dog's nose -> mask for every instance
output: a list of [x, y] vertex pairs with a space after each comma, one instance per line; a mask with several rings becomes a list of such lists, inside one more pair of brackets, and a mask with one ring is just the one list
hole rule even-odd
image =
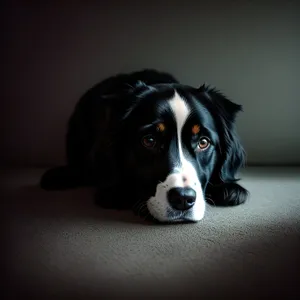
[[168, 200], [172, 208], [173, 208], [177, 210], [186, 210], [190, 208], [195, 204], [196, 198], [196, 191], [191, 188], [185, 187], [183, 188], [179, 187], [177, 188], [172, 188], [168, 193]]

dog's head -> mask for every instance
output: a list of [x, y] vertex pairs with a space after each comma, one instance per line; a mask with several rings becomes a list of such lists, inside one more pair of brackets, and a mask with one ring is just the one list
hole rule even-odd
[[[235, 174], [244, 162], [244, 151], [237, 136], [234, 124], [236, 115], [241, 110], [241, 106], [232, 102], [219, 92], [204, 85], [199, 88], [194, 88], [176, 83], [148, 85], [140, 83], [130, 92], [130, 106], [127, 107], [126, 114], [122, 116], [123, 120], [118, 140], [125, 180], [135, 192], [139, 203], [138, 208], [147, 208], [147, 212], [158, 221], [164, 222], [187, 221], [198, 221], [203, 218], [205, 211], [205, 199], [209, 191], [209, 197], [214, 203], [226, 201], [230, 204], [244, 202], [244, 194], [238, 189], [239, 185], [235, 184]], [[214, 189], [219, 190], [214, 195]], [[219, 199], [212, 199], [215, 195]]]

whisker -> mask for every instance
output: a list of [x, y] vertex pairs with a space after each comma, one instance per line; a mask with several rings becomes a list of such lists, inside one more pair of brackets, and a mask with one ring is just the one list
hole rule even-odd
[[140, 217], [142, 217], [142, 213], [143, 215], [146, 211], [147, 213], [147, 206], [145, 202], [143, 203], [141, 203], [137, 211], [137, 215]]
[[132, 209], [134, 209], [138, 207], [142, 202], [143, 201], [139, 200], [133, 204]]

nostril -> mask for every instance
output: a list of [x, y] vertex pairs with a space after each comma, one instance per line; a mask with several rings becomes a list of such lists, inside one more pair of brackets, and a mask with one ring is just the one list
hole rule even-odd
[[195, 201], [195, 199], [193, 198], [187, 198], [186, 200], [188, 204], [193, 204]]

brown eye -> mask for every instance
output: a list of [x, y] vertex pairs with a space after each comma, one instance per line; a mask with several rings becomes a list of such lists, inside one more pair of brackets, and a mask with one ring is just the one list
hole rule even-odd
[[156, 144], [156, 140], [154, 136], [152, 135], [147, 135], [142, 138], [142, 143], [144, 147], [149, 148], [154, 148]]
[[199, 142], [197, 146], [197, 148], [199, 151], [203, 151], [207, 149], [210, 145], [210, 140], [206, 137], [202, 137]]

